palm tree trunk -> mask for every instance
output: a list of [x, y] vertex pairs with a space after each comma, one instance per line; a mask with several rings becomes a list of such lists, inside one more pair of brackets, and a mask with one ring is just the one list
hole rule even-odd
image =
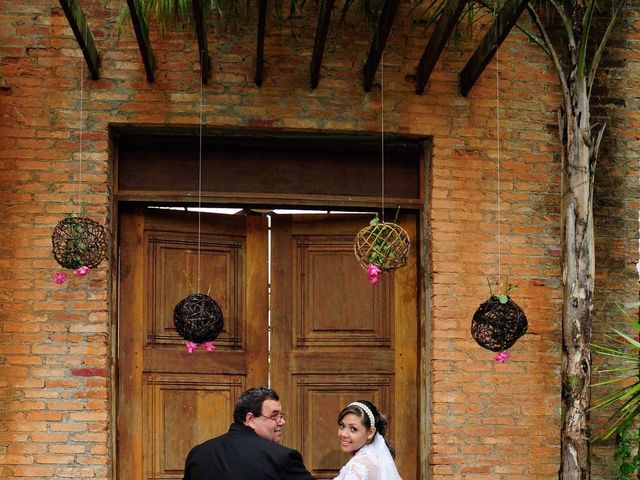
[[569, 83], [571, 101], [565, 104], [568, 111], [560, 115], [560, 126], [563, 143], [562, 223], [564, 300], [562, 323], [563, 346], [562, 385], [562, 436], [561, 440], [562, 460], [559, 475], [560, 480], [586, 480], [590, 478], [590, 469], [588, 411], [590, 402], [591, 358], [590, 349], [594, 284], [594, 236], [592, 211], [593, 185], [593, 172], [595, 156], [589, 122], [589, 101], [587, 91], [587, 83], [584, 78], [574, 78]]
[[[542, 37], [542, 46], [552, 59], [558, 73], [563, 97], [563, 106], [559, 113], [559, 124], [562, 149], [561, 236], [563, 243], [563, 261], [562, 366], [562, 415], [560, 480], [588, 480], [590, 476], [590, 443], [589, 418], [591, 371], [591, 349], [592, 319], [595, 267], [595, 250], [593, 216], [593, 190], [595, 165], [605, 126], [601, 126], [595, 134], [590, 129], [590, 91], [601, 59], [626, 0], [612, 2], [611, 18], [589, 63], [587, 55], [596, 0], [550, 0], [548, 2], [559, 15], [569, 53], [566, 63], [562, 62], [536, 9], [529, 3], [527, 8]], [[587, 74], [587, 63], [591, 66]]]

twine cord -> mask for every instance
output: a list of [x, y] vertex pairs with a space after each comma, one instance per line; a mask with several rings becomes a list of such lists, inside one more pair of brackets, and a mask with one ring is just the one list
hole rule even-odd
[[[78, 212], [81, 216], [83, 210], [82, 203], [82, 168], [83, 146], [83, 97], [84, 63], [84, 58], [81, 57], [80, 80], [80, 97], [79, 142], [79, 175], [77, 184], [78, 196]], [[86, 31], [87, 27], [85, 24], [85, 39], [87, 33]]]
[[385, 149], [384, 126], [384, 51], [381, 55], [381, 211], [382, 222], [384, 223], [385, 219]]
[[498, 238], [498, 251], [497, 255], [498, 265], [498, 282], [500, 281], [501, 275], [501, 199], [500, 201], [501, 193], [501, 150], [500, 127], [500, 106], [499, 83], [499, 48], [497, 35], [498, 35], [496, 28], [496, 37], [495, 41], [496, 45], [496, 128], [497, 150], [497, 216]]
[[[197, 284], [198, 292], [200, 292], [201, 264], [201, 204], [202, 182], [202, 144], [203, 122], [203, 82], [201, 79], [200, 84], [199, 127], [199, 143], [198, 166], [198, 242], [197, 265]], [[204, 52], [201, 51], [201, 65], [204, 65], [203, 58]]]

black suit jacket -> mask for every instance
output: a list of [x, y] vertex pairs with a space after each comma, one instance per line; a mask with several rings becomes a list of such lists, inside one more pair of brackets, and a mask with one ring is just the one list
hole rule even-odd
[[189, 453], [186, 460], [183, 480], [315, 480], [304, 466], [301, 454], [297, 451], [260, 437], [250, 427], [234, 422], [227, 433], [196, 446]]

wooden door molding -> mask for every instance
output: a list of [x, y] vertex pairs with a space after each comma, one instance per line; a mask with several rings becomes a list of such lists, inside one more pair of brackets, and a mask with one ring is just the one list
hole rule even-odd
[[[223, 253], [206, 252], [215, 263], [238, 262], [236, 255], [245, 248], [242, 272], [252, 293], [244, 297], [231, 294], [225, 300], [238, 318], [229, 320], [213, 355], [193, 357], [176, 354], [160, 373], [150, 367], [164, 360], [164, 349], [181, 348], [169, 325], [160, 320], [171, 307], [169, 283], [151, 293], [139, 291], [147, 278], [160, 278], [158, 272], [147, 272], [150, 262], [144, 255], [167, 256], [171, 243], [193, 247], [193, 225], [178, 222], [145, 240], [148, 211], [139, 204], [194, 205], [198, 151], [198, 132], [192, 127], [126, 125], [110, 125], [114, 161], [113, 206], [118, 215], [118, 252], [123, 261], [119, 264], [114, 317], [117, 321], [115, 354], [118, 379], [115, 386], [117, 439], [114, 463], [119, 480], [143, 479], [143, 438], [146, 412], [154, 412], [152, 431], [160, 431], [161, 410], [172, 409], [187, 417], [206, 415], [200, 406], [208, 402], [227, 415], [243, 385], [266, 384], [267, 327], [252, 324], [268, 311], [268, 296], [256, 286], [266, 283], [267, 242], [264, 219], [248, 219], [243, 227], [245, 245], [226, 244]], [[427, 213], [429, 209], [431, 138], [412, 136], [386, 137], [385, 197], [388, 204], [419, 215], [419, 229], [414, 218], [400, 221], [415, 240], [411, 252], [421, 248], [419, 266], [416, 261], [389, 277], [395, 280], [378, 286], [370, 298], [376, 310], [370, 321], [359, 323], [346, 333], [330, 319], [322, 322], [323, 310], [308, 302], [322, 286], [323, 273], [303, 283], [304, 289], [274, 287], [272, 298], [276, 307], [273, 332], [272, 363], [298, 373], [282, 376], [273, 371], [273, 384], [293, 410], [312, 416], [296, 418], [288, 425], [285, 442], [294, 446], [310, 436], [309, 428], [318, 429], [319, 439], [332, 439], [335, 435], [335, 413], [354, 395], [372, 399], [390, 413], [400, 465], [420, 463], [421, 468], [401, 471], [405, 479], [427, 476], [430, 443], [428, 362], [424, 359], [430, 350], [429, 303]], [[301, 207], [379, 209], [379, 135], [260, 131], [243, 129], [207, 129], [204, 135], [202, 205], [243, 205], [248, 208]], [[345, 244], [332, 251], [316, 239], [315, 243], [293, 247], [298, 259], [282, 248], [274, 252], [272, 282], [279, 282], [283, 275], [306, 274], [307, 266], [325, 254], [348, 257]], [[338, 359], [359, 373], [346, 382], [337, 377], [327, 383], [326, 378]], [[312, 460], [327, 478], [337, 459], [320, 452]], [[193, 358], [199, 358], [200, 379], [181, 382], [178, 374], [194, 366]], [[176, 460], [154, 454], [149, 471], [157, 472]], [[419, 327], [397, 323], [414, 312], [420, 317]], [[291, 225], [273, 233], [289, 242], [294, 230]], [[188, 393], [191, 407], [180, 411], [177, 396]], [[298, 432], [293, 427], [313, 420], [314, 425]], [[336, 384], [345, 391], [344, 396], [334, 396]], [[412, 415], [395, 419], [403, 408]], [[149, 320], [141, 321], [150, 309], [155, 309]], [[193, 438], [200, 438], [205, 432], [193, 431]], [[206, 242], [215, 244], [215, 231]], [[409, 437], [395, 434], [405, 428]], [[354, 345], [352, 352], [339, 345]], [[420, 429], [418, 442], [412, 429]], [[368, 367], [358, 366], [364, 357]], [[220, 414], [222, 425], [229, 418]], [[338, 305], [329, 298], [326, 305]], [[314, 234], [321, 235], [321, 225]]]

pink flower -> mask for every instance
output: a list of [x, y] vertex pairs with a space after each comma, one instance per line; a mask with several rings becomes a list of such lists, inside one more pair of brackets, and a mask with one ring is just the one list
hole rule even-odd
[[205, 342], [201, 344], [189, 341], [186, 341], [186, 348], [188, 353], [192, 353], [201, 345], [203, 346], [205, 350], [209, 352], [215, 350], [215, 346], [213, 342], [212, 341], [208, 342]]
[[67, 279], [67, 274], [63, 272], [56, 272], [53, 279], [54, 283], [59, 284], [63, 284]]
[[91, 270], [89, 267], [85, 266], [82, 266], [78, 268], [72, 271], [75, 276], [84, 276], [89, 274]]
[[508, 352], [504, 351], [499, 353], [494, 357], [495, 361], [500, 364], [504, 364], [511, 356]]
[[377, 284], [379, 280], [379, 275], [383, 272], [380, 268], [373, 264], [369, 264], [367, 268], [367, 270], [368, 280], [371, 285], [373, 285]]

